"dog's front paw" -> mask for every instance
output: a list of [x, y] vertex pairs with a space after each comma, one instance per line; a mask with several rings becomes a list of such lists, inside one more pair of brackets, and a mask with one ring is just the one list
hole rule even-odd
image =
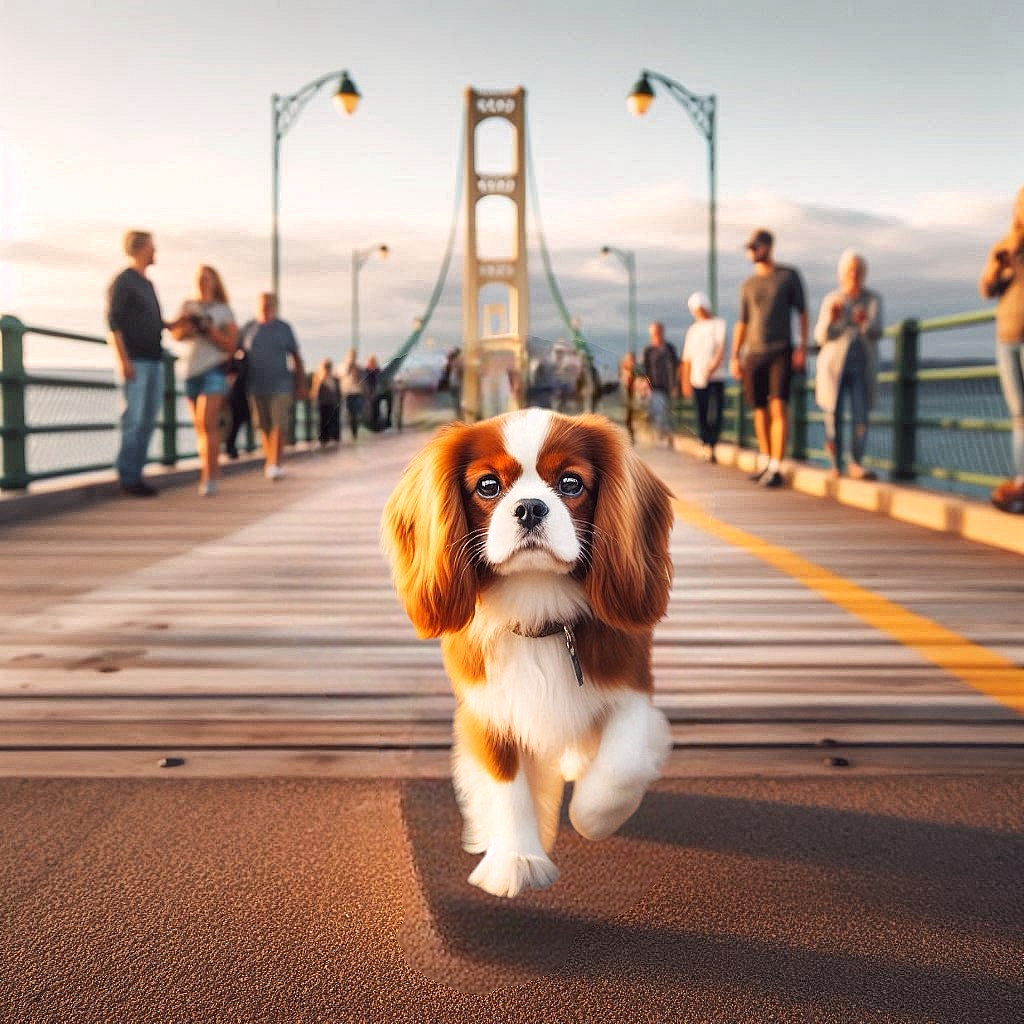
[[569, 811], [570, 819], [577, 832], [586, 839], [597, 840], [606, 838], [616, 831], [638, 808], [649, 785], [656, 780], [672, 746], [671, 734], [665, 715], [653, 708], [648, 708], [641, 742], [626, 759], [608, 755], [615, 752], [602, 751], [582, 777], [576, 781]]
[[493, 895], [501, 897], [514, 897], [526, 888], [543, 889], [555, 882], [559, 876], [559, 870], [546, 855], [525, 855], [491, 848], [486, 854], [469, 877], [470, 883]]

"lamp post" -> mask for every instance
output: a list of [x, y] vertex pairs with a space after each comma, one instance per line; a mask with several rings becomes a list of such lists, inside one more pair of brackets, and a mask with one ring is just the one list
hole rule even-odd
[[359, 346], [359, 317], [358, 276], [362, 267], [372, 254], [379, 253], [381, 260], [386, 259], [390, 251], [386, 244], [372, 245], [364, 249], [352, 249], [351, 289], [351, 349], [358, 354]]
[[272, 257], [271, 280], [272, 291], [278, 296], [278, 304], [280, 308], [280, 257], [279, 212], [280, 145], [283, 137], [291, 127], [307, 103], [328, 81], [338, 78], [338, 86], [334, 96], [334, 102], [339, 111], [349, 115], [354, 112], [361, 96], [346, 70], [325, 74], [311, 82], [295, 93], [287, 96], [272, 94]]
[[626, 268], [628, 276], [628, 298], [629, 320], [628, 350], [631, 354], [636, 355], [637, 331], [637, 321], [636, 299], [637, 289], [636, 256], [634, 251], [622, 249], [606, 245], [602, 247], [601, 254], [606, 257], [610, 254], [616, 255]]
[[650, 78], [665, 86], [687, 112], [693, 124], [708, 143], [709, 197], [709, 234], [707, 288], [713, 311], [717, 312], [717, 265], [716, 220], [716, 99], [714, 95], [700, 96], [691, 92], [677, 82], [656, 72], [643, 70], [639, 79], [632, 89], [627, 100], [628, 109], [637, 116], [643, 116], [656, 95], [650, 83]]

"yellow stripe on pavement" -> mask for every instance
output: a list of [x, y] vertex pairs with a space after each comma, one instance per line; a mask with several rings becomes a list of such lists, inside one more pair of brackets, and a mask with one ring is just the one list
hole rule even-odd
[[1020, 713], [1024, 713], [1024, 670], [1011, 661], [930, 620], [884, 598], [783, 548], [712, 517], [694, 504], [674, 499], [675, 511], [680, 520], [754, 555], [901, 644], [968, 685]]

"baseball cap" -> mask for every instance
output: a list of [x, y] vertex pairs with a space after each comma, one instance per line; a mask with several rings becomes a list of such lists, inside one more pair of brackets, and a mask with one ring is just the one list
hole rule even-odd
[[750, 249], [760, 245], [765, 245], [772, 246], [774, 239], [772, 233], [766, 229], [762, 228], [757, 228], [749, 237], [744, 248]]
[[691, 314], [696, 314], [697, 310], [702, 308], [710, 312], [712, 307], [709, 298], [702, 292], [696, 291], [689, 296], [687, 303], [687, 307]]

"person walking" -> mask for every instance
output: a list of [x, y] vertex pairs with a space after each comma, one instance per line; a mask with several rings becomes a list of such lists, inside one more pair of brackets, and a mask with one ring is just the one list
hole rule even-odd
[[706, 459], [713, 463], [717, 461], [715, 451], [720, 436], [724, 403], [724, 363], [726, 339], [726, 322], [723, 318], [714, 316], [709, 298], [703, 292], [694, 292], [688, 298], [687, 307], [694, 319], [685, 336], [679, 374], [681, 390], [685, 398], [693, 397], [696, 405], [698, 428]]
[[199, 494], [212, 497], [218, 491], [221, 413], [228, 390], [226, 363], [233, 362], [238, 334], [237, 327], [222, 280], [213, 266], [201, 265], [196, 274], [195, 297], [184, 302], [171, 333], [181, 344], [175, 373], [184, 381], [184, 390], [192, 417], [200, 465]]
[[340, 439], [341, 396], [338, 379], [334, 373], [332, 360], [324, 357], [319, 364], [312, 380], [310, 394], [318, 409], [319, 441], [322, 446], [331, 443], [338, 443]]
[[1003, 395], [1011, 417], [1012, 464], [1014, 476], [992, 490], [991, 501], [1000, 510], [1017, 514], [1024, 513], [1024, 187], [1017, 193], [1008, 233], [993, 246], [986, 261], [979, 283], [979, 289], [983, 298], [996, 298], [996, 359]]
[[[775, 263], [773, 256], [774, 237], [768, 230], [761, 228], [753, 232], [745, 246], [755, 272], [740, 287], [739, 316], [734, 328], [730, 373], [742, 383], [746, 400], [754, 408], [754, 423], [759, 452], [758, 467], [751, 479], [768, 488], [778, 488], [784, 483], [780, 468], [788, 438], [788, 405], [792, 373], [805, 370], [808, 339], [808, 320], [803, 282], [796, 268]], [[799, 314], [799, 346], [793, 347], [792, 312]]]
[[239, 331], [233, 358], [226, 364], [228, 387], [226, 403], [228, 412], [228, 422], [225, 437], [225, 451], [230, 459], [235, 460], [239, 457], [238, 444], [238, 434], [245, 424], [250, 423], [250, 415], [247, 388], [247, 355], [240, 341], [254, 321], [250, 320]]
[[839, 288], [826, 295], [821, 305], [814, 333], [819, 349], [816, 366], [815, 398], [824, 415], [825, 445], [831, 462], [830, 475], [838, 479], [843, 469], [842, 429], [845, 403], [849, 401], [852, 425], [851, 454], [846, 470], [853, 479], [874, 479], [874, 473], [862, 466], [868, 431], [868, 417], [875, 401], [878, 358], [878, 343], [883, 331], [882, 302], [878, 295], [864, 286], [867, 273], [867, 263], [863, 256], [849, 249], [841, 254], [838, 265]]
[[159, 300], [146, 270], [155, 263], [156, 250], [153, 235], [148, 231], [128, 230], [123, 237], [123, 249], [130, 263], [111, 283], [108, 290], [108, 345], [114, 350], [116, 370], [121, 386], [120, 443], [115, 465], [122, 493], [135, 497], [152, 497], [158, 492], [142, 478], [162, 393], [162, 332], [167, 325], [163, 320]]
[[357, 356], [354, 349], [350, 349], [347, 354], [345, 363], [340, 373], [340, 384], [342, 397], [344, 401], [349, 428], [353, 443], [357, 440], [359, 423], [363, 408], [365, 387], [364, 373], [357, 361]]
[[448, 353], [438, 390], [448, 389], [451, 398], [453, 414], [456, 421], [461, 420], [463, 415], [462, 406], [462, 395], [464, 362], [460, 347], [454, 347]]
[[664, 340], [664, 324], [655, 320], [649, 326], [649, 342], [642, 354], [643, 371], [648, 385], [648, 412], [659, 439], [665, 441], [672, 447], [673, 437], [671, 415], [671, 402], [675, 395], [678, 370], [678, 357], [674, 346]]
[[260, 431], [265, 460], [265, 477], [276, 482], [284, 475], [281, 462], [285, 434], [289, 427], [292, 405], [295, 397], [304, 397], [305, 371], [295, 336], [290, 325], [277, 317], [277, 298], [274, 293], [264, 292], [259, 295], [256, 319], [243, 332], [242, 343], [247, 355], [247, 384], [252, 419]]

